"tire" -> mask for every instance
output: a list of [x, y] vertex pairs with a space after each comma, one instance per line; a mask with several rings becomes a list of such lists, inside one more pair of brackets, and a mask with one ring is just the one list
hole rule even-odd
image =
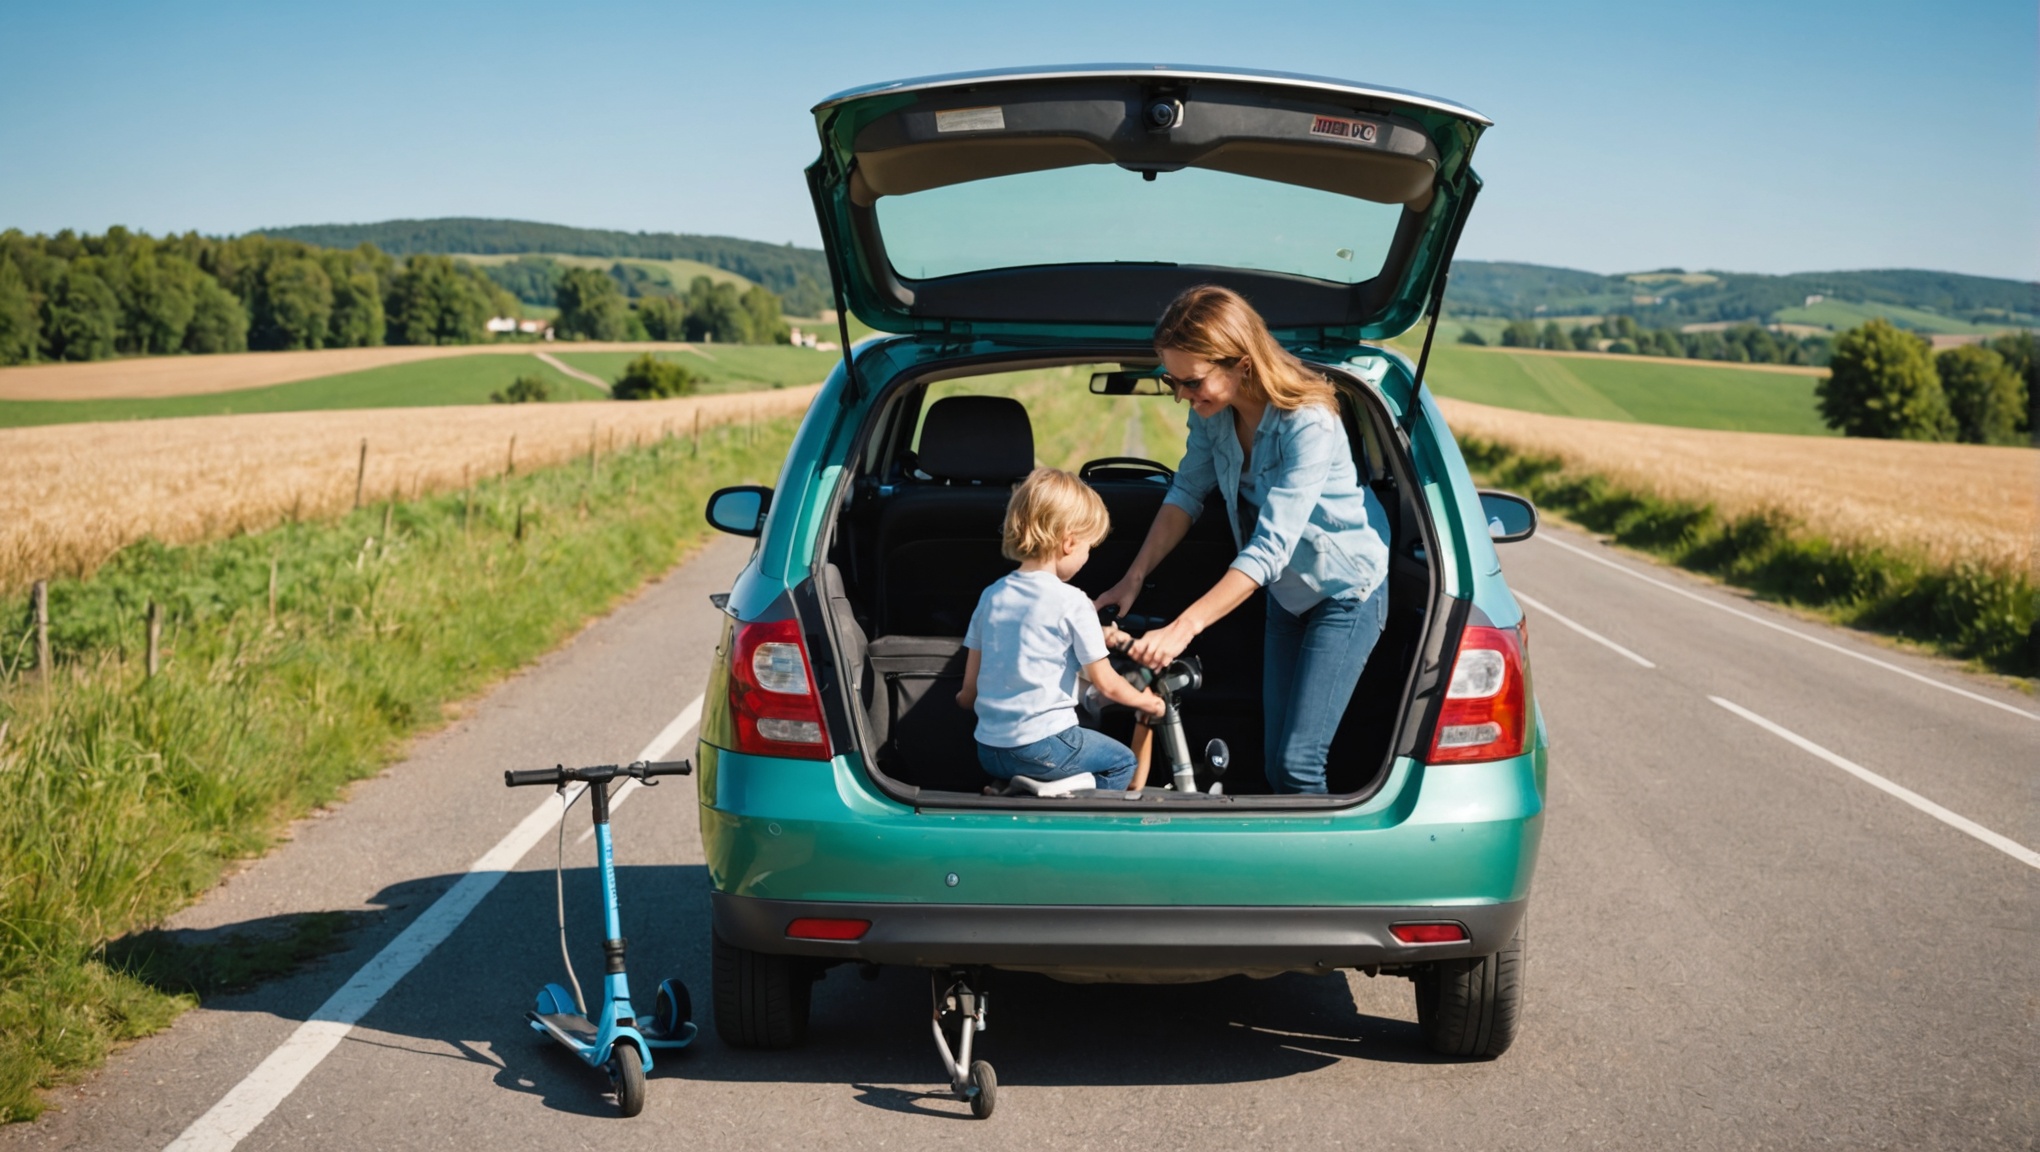
[[668, 1037], [678, 1037], [683, 1025], [692, 1019], [691, 997], [684, 983], [677, 979], [670, 979], [661, 983], [655, 1001], [654, 1018], [662, 1034]]
[[814, 966], [797, 958], [760, 953], [738, 947], [714, 935], [712, 953], [712, 991], [716, 1031], [721, 1040], [734, 1048], [781, 1049], [801, 1045], [807, 1036]]
[[1526, 927], [1520, 925], [1509, 944], [1496, 954], [1483, 957], [1437, 961], [1419, 972], [1415, 981], [1419, 1025], [1427, 1045], [1438, 1054], [1458, 1058], [1493, 1059], [1507, 1051], [1516, 1036], [1521, 1011], [1525, 957]]
[[974, 1117], [981, 1120], [990, 1119], [996, 1107], [997, 1080], [993, 1068], [988, 1062], [980, 1060], [972, 1063], [970, 1070], [970, 1083], [976, 1090], [970, 1101], [971, 1110]]
[[621, 1042], [613, 1047], [608, 1069], [621, 1115], [626, 1118], [634, 1117], [643, 1110], [646, 1093], [646, 1084], [641, 1055], [637, 1048], [629, 1042]]

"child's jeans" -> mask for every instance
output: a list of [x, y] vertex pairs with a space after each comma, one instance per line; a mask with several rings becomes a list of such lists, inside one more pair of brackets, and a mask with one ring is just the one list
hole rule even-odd
[[1042, 780], [1054, 780], [1086, 772], [1096, 775], [1099, 789], [1125, 790], [1138, 763], [1132, 751], [1123, 744], [1096, 731], [1075, 726], [1030, 744], [1012, 748], [1000, 748], [978, 743], [979, 762], [990, 776], [1003, 781], [1019, 775]]

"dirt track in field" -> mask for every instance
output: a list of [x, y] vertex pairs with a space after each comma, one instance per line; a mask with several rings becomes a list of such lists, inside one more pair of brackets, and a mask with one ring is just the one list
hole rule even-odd
[[2034, 572], [2040, 540], [2040, 452], [2027, 448], [1803, 436], [1709, 430], [1549, 416], [1441, 398], [1437, 401], [1455, 433], [1505, 444], [1520, 451], [1559, 457], [1573, 470], [1601, 475], [1626, 487], [1670, 498], [1709, 502], [1728, 516], [1775, 510], [1830, 538], [1926, 552], [1936, 560], [1968, 560]]
[[813, 386], [665, 400], [290, 412], [0, 429], [0, 591], [38, 578], [87, 572], [143, 536], [180, 544], [270, 526], [286, 519], [341, 514], [354, 502], [358, 469], [364, 503], [455, 489], [513, 466], [520, 471], [587, 457], [591, 444], [603, 451], [722, 424], [801, 414], [821, 387]]
[[512, 342], [497, 344], [442, 346], [400, 346], [141, 358], [80, 363], [42, 364], [0, 368], [0, 401], [141, 399], [238, 391], [430, 359], [487, 354], [530, 355], [543, 352], [692, 351], [693, 344], [674, 342]]

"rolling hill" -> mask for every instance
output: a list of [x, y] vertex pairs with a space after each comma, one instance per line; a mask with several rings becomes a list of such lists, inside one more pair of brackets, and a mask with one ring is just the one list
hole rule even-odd
[[368, 242], [396, 256], [418, 253], [506, 256], [525, 254], [559, 254], [588, 257], [691, 261], [734, 274], [785, 295], [806, 279], [825, 293], [829, 278], [825, 255], [819, 250], [730, 237], [603, 230], [524, 221], [458, 217], [359, 224], [322, 224], [261, 229], [261, 234], [325, 247], [350, 248]]
[[1490, 316], [1517, 319], [1621, 313], [1631, 315], [1646, 327], [1678, 327], [1686, 324], [1723, 322], [1796, 323], [1842, 330], [1879, 315], [1914, 331], [1965, 333], [2040, 326], [2040, 283], [1941, 272], [1901, 269], [1801, 273], [1778, 275], [1675, 269], [1612, 275], [1530, 264], [1460, 260], [1453, 264], [1449, 310], [1463, 316]]

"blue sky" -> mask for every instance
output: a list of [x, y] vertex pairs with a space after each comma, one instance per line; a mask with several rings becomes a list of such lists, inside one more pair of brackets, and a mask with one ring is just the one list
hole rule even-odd
[[1876, 267], [1914, 267], [2040, 278], [2036, 5], [2027, 0], [1956, 3], [1364, 3], [1154, 3], [576, 4], [0, 3], [0, 228], [236, 232], [271, 225], [453, 215], [516, 217], [598, 227], [715, 233], [812, 245], [817, 238], [800, 171], [816, 152], [809, 106], [833, 91], [881, 79], [1005, 65], [1112, 60], [1227, 64], [1333, 75], [1446, 95], [1496, 119], [1476, 161], [1488, 183], [1461, 254], [1615, 272], [1670, 266], [1773, 272]]

